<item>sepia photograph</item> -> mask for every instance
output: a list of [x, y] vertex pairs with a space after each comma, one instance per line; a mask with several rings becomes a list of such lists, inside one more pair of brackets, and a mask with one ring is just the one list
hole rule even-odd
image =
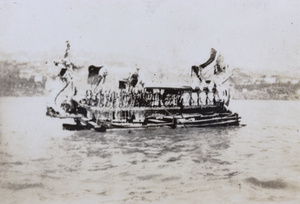
[[119, 204], [139, 204], [144, 203], [167, 204], [267, 204], [300, 204], [300, 0], [294, 0], [130, 0], [0, 0], [0, 204], [80, 204], [84, 203]]

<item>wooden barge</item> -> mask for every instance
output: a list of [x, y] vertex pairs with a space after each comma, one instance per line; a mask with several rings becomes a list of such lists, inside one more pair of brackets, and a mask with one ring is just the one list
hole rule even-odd
[[219, 103], [212, 105], [204, 105], [184, 107], [143, 107], [121, 108], [106, 108], [92, 107], [85, 105], [79, 105], [79, 108], [87, 112], [81, 115], [69, 115], [69, 117], [74, 118], [75, 124], [63, 124], [63, 128], [67, 130], [77, 130], [92, 129], [101, 132], [112, 129], [132, 129], [149, 128], [168, 127], [172, 128], [181, 127], [198, 127], [221, 126], [238, 126], [240, 123], [241, 117], [236, 113], [231, 112], [224, 103]]
[[149, 86], [145, 86], [138, 78], [138, 67], [136, 72], [125, 79], [118, 81], [113, 81], [114, 85], [119, 84], [116, 90], [111, 92], [110, 86], [108, 90], [104, 83], [107, 75], [107, 71], [100, 74], [101, 67], [89, 66], [88, 71], [88, 84], [91, 84], [91, 90], [87, 91], [85, 97], [80, 99], [75, 99], [76, 91], [67, 101], [57, 104], [57, 100], [66, 89], [75, 87], [73, 81], [74, 65], [65, 59], [60, 63], [63, 67], [59, 75], [60, 79], [66, 84], [56, 96], [54, 102], [64, 111], [60, 112], [55, 111], [53, 107], [47, 107], [47, 115], [51, 117], [74, 119], [74, 124], [63, 123], [63, 129], [70, 130], [78, 130], [93, 129], [101, 132], [112, 129], [130, 129], [145, 128], [168, 127], [172, 128], [181, 127], [197, 127], [220, 126], [239, 125], [241, 119], [237, 113], [232, 113], [228, 107], [230, 99], [230, 95], [229, 90], [223, 85], [232, 75], [225, 70], [226, 66], [222, 65], [218, 59], [215, 66], [207, 69], [203, 71], [204, 68], [214, 61], [217, 52], [212, 48], [210, 58], [203, 64], [191, 67], [191, 73], [195, 73], [198, 81], [196, 86]]

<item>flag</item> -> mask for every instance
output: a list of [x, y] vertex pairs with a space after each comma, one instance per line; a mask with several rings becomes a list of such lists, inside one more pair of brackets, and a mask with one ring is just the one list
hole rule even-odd
[[192, 72], [194, 72], [199, 80], [200, 80], [201, 83], [202, 81], [202, 79], [199, 73], [201, 68], [197, 66], [195, 66], [195, 65], [191, 67], [191, 75], [192, 77]]
[[119, 89], [125, 89], [126, 87], [127, 81], [123, 80], [120, 80], [119, 83]]
[[132, 74], [130, 81], [130, 85], [133, 87], [135, 87], [138, 81], [138, 75], [139, 77], [138, 73], [133, 73], [135, 74]]
[[65, 74], [67, 70], [67, 68], [63, 68], [59, 71], [61, 72], [57, 75], [60, 77], [63, 77]]
[[211, 52], [210, 57], [206, 62], [200, 65], [201, 68], [204, 68], [213, 62], [216, 56], [216, 52], [217, 53], [215, 49], [213, 48], [211, 48]]
[[102, 78], [99, 74], [100, 69], [104, 66], [97, 67], [93, 65], [91, 65], [90, 67], [89, 65], [88, 72], [88, 84], [97, 84]]
[[191, 77], [193, 72], [195, 73], [197, 77], [199, 77], [199, 73], [200, 69], [198, 66], [195, 65], [191, 67], [192, 71], [191, 69]]

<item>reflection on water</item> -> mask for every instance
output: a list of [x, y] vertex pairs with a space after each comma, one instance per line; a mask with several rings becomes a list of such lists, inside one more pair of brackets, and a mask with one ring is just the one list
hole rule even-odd
[[243, 123], [247, 123], [247, 127], [191, 128], [178, 128], [174, 130], [169, 128], [164, 128], [140, 130], [120, 130], [103, 133], [98, 133], [91, 131], [82, 131], [68, 132], [61, 129], [62, 120], [53, 119], [45, 117], [45, 106], [42, 98], [0, 98], [1, 108], [0, 123], [1, 127], [0, 172], [1, 177], [0, 186], [0, 195], [4, 203], [137, 203], [145, 202], [162, 203], [186, 203], [198, 203], [203, 200], [207, 203], [245, 203], [275, 201], [299, 201], [298, 195], [300, 174], [299, 155], [300, 136], [298, 124], [300, 112], [300, 102], [270, 101], [233, 101], [234, 109], [241, 114]]

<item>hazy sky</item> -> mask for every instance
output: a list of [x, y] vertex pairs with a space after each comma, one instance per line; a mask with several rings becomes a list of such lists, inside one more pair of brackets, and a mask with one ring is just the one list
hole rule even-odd
[[224, 55], [225, 61], [234, 67], [242, 67], [250, 69], [278, 69], [293, 70], [300, 69], [300, 0], [294, 0], [187, 0], [161, 0], [157, 1], [135, 0], [74, 0], [70, 1], [56, 0], [0, 0], [0, 53], [15, 53], [21, 51], [32, 53], [50, 53], [58, 50], [57, 55], [63, 55], [66, 40], [70, 40], [72, 52], [78, 57], [82, 53], [91, 52], [90, 59], [101, 64], [105, 58], [118, 59], [143, 64], [143, 60], [149, 60], [161, 65], [168, 64], [168, 66], [188, 66], [203, 63], [209, 56], [210, 48], [213, 47]]

